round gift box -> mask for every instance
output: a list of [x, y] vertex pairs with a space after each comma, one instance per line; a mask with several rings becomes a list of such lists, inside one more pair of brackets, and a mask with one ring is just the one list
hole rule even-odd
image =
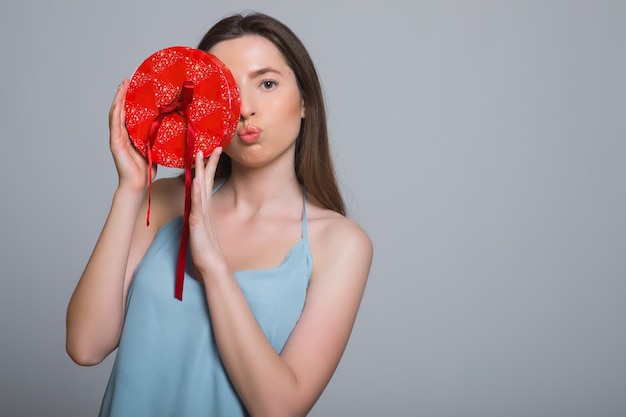
[[[152, 139], [151, 158], [153, 162], [167, 167], [180, 168], [185, 167], [185, 152], [188, 130], [192, 128], [195, 134], [193, 156], [200, 150], [207, 156], [218, 146], [226, 147], [236, 131], [240, 115], [240, 97], [238, 88], [230, 71], [218, 58], [207, 52], [184, 46], [173, 46], [158, 51], [150, 56], [140, 65], [132, 76], [125, 100], [125, 112], [126, 126], [133, 144], [144, 156], [148, 154], [151, 130], [155, 132]], [[172, 111], [172, 106], [179, 101], [184, 82], [193, 86], [193, 97], [187, 106]]]

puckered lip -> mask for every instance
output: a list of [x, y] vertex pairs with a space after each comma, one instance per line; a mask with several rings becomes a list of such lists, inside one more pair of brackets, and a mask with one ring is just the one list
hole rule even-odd
[[261, 133], [261, 129], [255, 126], [251, 125], [246, 125], [239, 129], [238, 132], [239, 136], [247, 136], [257, 134]]
[[246, 125], [238, 130], [238, 135], [240, 139], [244, 142], [248, 143], [252, 143], [259, 139], [261, 133], [261, 129], [255, 126], [250, 125]]

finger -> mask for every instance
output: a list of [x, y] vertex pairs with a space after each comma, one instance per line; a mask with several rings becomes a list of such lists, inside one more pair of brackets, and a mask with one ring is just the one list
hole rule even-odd
[[192, 185], [192, 211], [195, 206], [202, 203], [202, 197], [204, 186], [204, 170], [203, 153], [202, 151], [198, 151], [195, 158], [195, 173]]
[[119, 90], [121, 96], [120, 101], [120, 129], [122, 134], [125, 138], [129, 139], [128, 131], [126, 126], [126, 122], [125, 113], [126, 107], [125, 105], [127, 92], [130, 84], [130, 80], [125, 77]]
[[202, 162], [201, 156], [201, 152], [198, 152], [196, 156], [195, 171], [194, 177], [192, 181], [191, 190], [191, 209], [190, 226], [193, 222], [196, 217], [200, 218], [202, 216], [196, 216], [196, 213], [201, 213], [202, 209], [202, 189], [201, 178], [199, 174], [203, 170], [202, 163], [198, 163], [198, 158]]
[[207, 186], [210, 186], [212, 188], [216, 171], [222, 150], [222, 146], [215, 148], [211, 154], [206, 165], [205, 175]]
[[118, 135], [126, 136], [125, 121], [125, 98], [129, 83], [128, 79], [125, 78], [119, 86], [112, 103], [109, 114], [109, 126], [113, 134]]
[[114, 110], [118, 110], [119, 109], [121, 104], [123, 104], [123, 100], [125, 97], [128, 85], [127, 84], [127, 80], [125, 77], [121, 84], [119, 85], [113, 100], [110, 112], [111, 115], [115, 113]]
[[208, 159], [206, 160], [204, 165], [203, 186], [203, 195], [205, 199], [209, 204], [212, 196], [215, 172], [221, 151], [221, 147], [216, 147], [212, 152]]
[[195, 162], [195, 172], [194, 179], [202, 180], [204, 176], [204, 172], [205, 166], [203, 161], [204, 157], [203, 153], [201, 150], [196, 153]]

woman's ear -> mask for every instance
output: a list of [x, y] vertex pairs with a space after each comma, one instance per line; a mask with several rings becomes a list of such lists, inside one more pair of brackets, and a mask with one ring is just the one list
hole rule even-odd
[[306, 118], [306, 109], [305, 104], [303, 99], [301, 102], [301, 117], [302, 119]]

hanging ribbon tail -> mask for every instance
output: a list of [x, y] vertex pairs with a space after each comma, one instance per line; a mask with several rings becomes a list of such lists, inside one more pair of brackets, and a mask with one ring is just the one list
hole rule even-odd
[[186, 266], [186, 259], [189, 234], [189, 216], [191, 208], [191, 196], [192, 174], [191, 170], [194, 156], [195, 130], [192, 125], [188, 121], [187, 132], [187, 140], [185, 154], [185, 199], [183, 221], [183, 226], [178, 257], [176, 278], [175, 287], [175, 296], [178, 300], [182, 301], [184, 278]]
[[184, 162], [185, 168], [185, 201], [183, 221], [183, 228], [178, 257], [175, 286], [175, 297], [182, 302], [182, 296], [186, 262], [186, 257], [189, 234], [188, 220], [191, 207], [191, 169], [193, 161], [196, 132], [189, 120], [187, 113], [187, 107], [192, 103], [195, 85], [192, 81], [185, 81], [177, 98], [167, 105], [159, 107], [159, 113], [155, 118], [151, 124], [148, 137], [147, 150], [149, 177], [149, 189], [147, 215], [146, 223], [149, 227], [150, 221], [150, 213], [153, 175], [152, 166], [152, 153], [160, 127], [165, 116], [175, 113], [186, 119], [187, 127]]
[[153, 172], [152, 166], [153, 162], [152, 156], [152, 152], [161, 123], [165, 115], [170, 114], [168, 113], [161, 112], [153, 121], [150, 127], [147, 146], [148, 170], [149, 182], [148, 205], [147, 209], [146, 222], [146, 226], [150, 226], [151, 199], [152, 192]]
[[194, 150], [196, 136], [194, 127], [189, 121], [186, 111], [188, 104], [192, 102], [194, 88], [195, 84], [189, 81], [184, 81], [180, 97], [180, 104], [182, 112], [187, 122], [187, 132], [184, 161], [185, 181], [185, 197], [183, 221], [183, 227], [182, 231], [178, 257], [175, 285], [175, 298], [182, 301], [187, 251], [189, 236], [189, 216], [191, 208], [191, 185], [192, 183], [191, 172], [194, 156]]
[[152, 158], [152, 151], [150, 146], [149, 146], [147, 151], [148, 159], [149, 181], [149, 186], [148, 203], [146, 219], [146, 226], [150, 226], [150, 213], [151, 205], [152, 185], [153, 181]]

